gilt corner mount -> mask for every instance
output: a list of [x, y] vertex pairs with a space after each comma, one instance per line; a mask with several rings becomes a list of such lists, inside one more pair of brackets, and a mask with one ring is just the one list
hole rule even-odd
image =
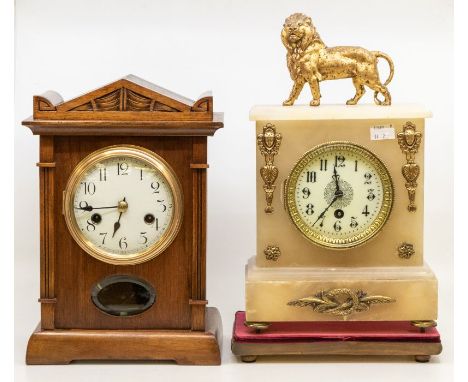
[[407, 207], [409, 212], [415, 212], [417, 208], [415, 200], [417, 184], [417, 180], [420, 174], [420, 166], [415, 163], [415, 156], [417, 153], [421, 144], [422, 138], [422, 133], [417, 131], [416, 130], [416, 125], [409, 121], [403, 126], [403, 130], [397, 134], [398, 143], [404, 155], [405, 154], [407, 163], [402, 166], [402, 174], [406, 181], [405, 186], [408, 193], [409, 203]]
[[268, 122], [263, 128], [263, 132], [257, 135], [257, 142], [259, 150], [265, 161], [265, 165], [260, 168], [260, 174], [264, 183], [263, 187], [267, 204], [264, 210], [267, 213], [271, 213], [275, 210], [272, 205], [274, 192], [276, 187], [275, 182], [279, 173], [278, 169], [274, 164], [274, 157], [278, 154], [282, 139], [282, 135], [276, 132], [276, 127]]

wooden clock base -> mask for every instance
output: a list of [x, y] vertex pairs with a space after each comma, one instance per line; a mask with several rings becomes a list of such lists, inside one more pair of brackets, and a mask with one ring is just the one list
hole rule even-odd
[[[245, 326], [245, 312], [236, 312], [231, 347], [233, 353], [238, 356], [245, 362], [256, 362], [257, 356], [264, 355], [354, 355], [413, 356], [417, 362], [429, 362], [431, 355], [441, 354], [442, 348], [439, 334], [435, 326], [423, 330], [413, 326], [410, 322], [402, 321], [363, 322], [356, 321], [314, 322], [279, 322], [273, 323], [264, 331], [256, 331]], [[264, 323], [257, 327], [264, 328], [268, 327]]]
[[40, 325], [32, 335], [28, 343], [26, 358], [26, 364], [66, 364], [78, 360], [171, 360], [184, 365], [218, 365], [222, 362], [220, 354], [222, 335], [222, 327], [220, 315], [216, 308], [211, 307], [206, 310], [206, 331], [202, 332], [186, 330], [85, 330], [81, 329], [59, 330], [40, 330]]

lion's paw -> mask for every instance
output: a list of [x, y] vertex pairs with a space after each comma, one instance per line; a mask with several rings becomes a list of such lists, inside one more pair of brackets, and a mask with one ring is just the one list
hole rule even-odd
[[313, 99], [315, 100], [313, 100], [310, 102], [310, 106], [319, 106], [320, 104], [320, 102], [319, 98], [318, 100]]

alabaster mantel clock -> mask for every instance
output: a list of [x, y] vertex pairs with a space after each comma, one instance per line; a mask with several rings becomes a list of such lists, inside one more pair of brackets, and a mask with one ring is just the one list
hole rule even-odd
[[220, 364], [219, 336], [221, 328], [219, 314], [215, 308], [207, 308], [205, 299], [207, 138], [223, 126], [222, 113], [213, 113], [213, 97], [207, 93], [195, 102], [131, 75], [66, 102], [57, 92], [49, 92], [33, 98], [34, 108], [33, 116], [22, 122], [40, 137], [40, 226], [41, 234], [40, 265], [41, 283], [40, 288], [41, 322], [29, 341], [26, 359], [28, 364], [57, 364], [86, 359], [172, 360], [182, 364]]
[[[257, 233], [256, 255], [246, 265], [245, 312], [236, 313], [232, 350], [245, 361], [254, 361], [257, 355], [288, 354], [410, 355], [423, 362], [441, 351], [440, 337], [435, 327], [437, 316], [437, 278], [424, 260], [424, 142], [426, 135], [426, 120], [433, 114], [419, 104], [392, 104], [388, 84], [393, 76], [393, 62], [387, 54], [355, 47], [326, 47], [309, 17], [299, 13], [286, 18], [281, 37], [287, 51], [287, 64], [294, 84], [289, 98], [281, 105], [254, 106], [250, 112], [250, 120], [255, 121]], [[350, 78], [357, 92], [345, 105], [320, 105], [320, 81]], [[313, 98], [309, 105], [292, 105], [307, 82], [310, 86]], [[384, 81], [378, 80], [377, 57], [383, 57], [390, 65], [390, 77]], [[365, 92], [365, 86], [374, 90], [375, 104], [356, 105]]]

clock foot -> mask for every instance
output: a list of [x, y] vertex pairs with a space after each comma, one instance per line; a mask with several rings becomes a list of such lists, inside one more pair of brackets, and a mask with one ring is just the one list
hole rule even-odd
[[419, 329], [421, 333], [425, 333], [428, 328], [435, 327], [437, 326], [437, 322], [433, 320], [420, 320], [418, 321], [411, 321], [411, 325], [416, 327], [419, 328]]
[[241, 358], [242, 362], [247, 363], [252, 363], [256, 362], [257, 358], [257, 356], [253, 355], [243, 355], [245, 356], [241, 356]]
[[40, 324], [30, 338], [28, 344], [26, 358], [26, 364], [67, 364], [73, 361], [88, 360], [172, 360], [178, 364], [191, 365], [217, 365], [221, 364], [220, 347], [222, 336], [222, 328], [220, 314], [216, 308], [207, 308], [206, 315], [205, 331], [178, 330], [112, 330], [68, 329], [40, 330]]
[[426, 363], [430, 361], [431, 356], [429, 355], [417, 355], [414, 357], [416, 362], [422, 363]]
[[264, 332], [269, 328], [271, 324], [267, 322], [259, 322], [245, 321], [244, 324], [244, 326], [255, 331], [256, 333], [260, 333]]

